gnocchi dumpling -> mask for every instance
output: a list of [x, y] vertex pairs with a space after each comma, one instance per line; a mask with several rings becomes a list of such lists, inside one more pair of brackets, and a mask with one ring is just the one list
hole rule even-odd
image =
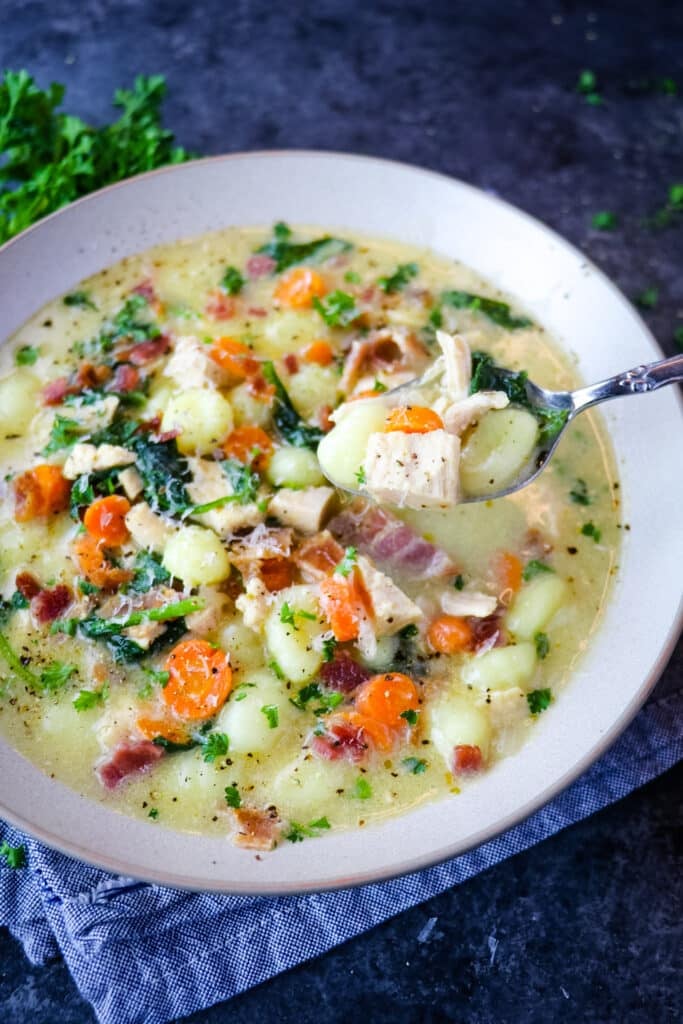
[[273, 748], [283, 736], [291, 735], [292, 723], [297, 712], [289, 702], [288, 697], [275, 676], [267, 670], [248, 673], [222, 710], [216, 721], [215, 729], [228, 735], [231, 752], [236, 754], [263, 753]]
[[539, 429], [537, 419], [527, 411], [516, 408], [487, 412], [472, 431], [462, 449], [460, 465], [460, 478], [464, 490], [471, 494], [484, 494], [494, 492], [513, 482], [517, 478], [532, 455], [538, 441]]
[[224, 546], [213, 530], [191, 524], [178, 530], [166, 542], [163, 554], [163, 565], [171, 575], [181, 580], [189, 587], [216, 584], [228, 578], [231, 571], [231, 564]]
[[346, 407], [335, 426], [321, 441], [318, 447], [318, 458], [325, 474], [337, 484], [355, 490], [359, 487], [358, 474], [364, 462], [369, 440], [371, 434], [383, 431], [386, 422], [387, 410], [382, 402], [370, 399], [359, 401]]
[[486, 709], [475, 705], [471, 697], [459, 692], [447, 692], [435, 701], [429, 712], [428, 729], [431, 742], [450, 768], [452, 764], [454, 748], [461, 745], [478, 746], [485, 761], [488, 757], [492, 731]]
[[544, 574], [536, 577], [522, 587], [510, 609], [507, 616], [507, 626], [515, 636], [524, 639], [530, 639], [550, 622], [567, 597], [567, 584], [562, 578], [554, 574]]
[[24, 429], [30, 422], [37, 409], [37, 395], [41, 385], [38, 380], [33, 374], [19, 367], [13, 374], [0, 380], [0, 433], [16, 433]]
[[536, 669], [537, 657], [534, 645], [527, 641], [513, 645], [492, 649], [483, 654], [473, 657], [465, 663], [461, 671], [461, 678], [465, 684], [481, 690], [498, 690], [518, 686], [524, 689], [531, 679]]
[[303, 684], [313, 678], [322, 664], [323, 656], [319, 644], [314, 643], [325, 631], [313, 590], [304, 584], [281, 590], [274, 605], [265, 622], [265, 638], [269, 654], [274, 659], [283, 675], [293, 683]]
[[234, 423], [233, 413], [229, 401], [218, 392], [207, 388], [188, 388], [187, 390], [173, 396], [167, 403], [163, 413], [162, 431], [180, 431], [177, 441], [178, 449], [185, 454], [209, 454], [231, 433]]

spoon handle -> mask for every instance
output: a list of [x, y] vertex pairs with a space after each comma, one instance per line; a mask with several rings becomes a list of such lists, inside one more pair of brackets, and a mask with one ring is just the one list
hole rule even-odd
[[651, 364], [644, 364], [592, 385], [575, 390], [572, 394], [574, 413], [605, 400], [632, 394], [641, 394], [651, 392], [665, 385], [683, 381], [683, 353]]

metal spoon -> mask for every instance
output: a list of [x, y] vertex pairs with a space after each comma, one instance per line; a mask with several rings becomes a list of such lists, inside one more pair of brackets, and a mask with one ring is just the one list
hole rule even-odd
[[[543, 388], [527, 379], [525, 386], [529, 408], [532, 413], [556, 412], [561, 411], [567, 413], [566, 421], [549, 445], [540, 446], [525, 468], [513, 482], [497, 491], [475, 495], [463, 494], [458, 504], [473, 503], [506, 496], [532, 483], [542, 472], [557, 448], [564, 431], [579, 414], [590, 407], [608, 400], [628, 395], [641, 394], [652, 392], [665, 385], [683, 381], [683, 353], [654, 363], [640, 365], [599, 382], [573, 391], [554, 391]], [[368, 401], [383, 401], [391, 405], [395, 404], [395, 400], [405, 401], [407, 393], [413, 394], [434, 381], [434, 370], [429, 368], [422, 377], [411, 380]], [[336, 483], [337, 486], [352, 493], [365, 493], [342, 484]], [[516, 375], [511, 372], [498, 369], [499, 374], [514, 379]]]

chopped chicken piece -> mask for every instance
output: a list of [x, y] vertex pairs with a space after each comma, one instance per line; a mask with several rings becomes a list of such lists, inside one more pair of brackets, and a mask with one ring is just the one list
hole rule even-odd
[[305, 580], [309, 582], [318, 581], [330, 575], [344, 556], [344, 549], [326, 529], [303, 543], [295, 553], [295, 560]]
[[469, 616], [479, 618], [486, 618], [495, 612], [498, 602], [496, 597], [484, 593], [465, 590], [459, 592], [453, 589], [444, 592], [440, 599], [441, 608], [444, 613], [455, 616]]
[[[185, 486], [193, 504], [202, 505], [233, 494], [233, 487], [218, 462], [191, 456], [187, 461], [192, 474], [192, 481]], [[262, 523], [266, 512], [260, 511], [256, 503], [241, 504], [237, 502], [230, 502], [223, 506], [192, 517], [201, 524], [210, 527], [222, 538], [230, 538], [235, 531]]]
[[173, 532], [173, 527], [154, 512], [146, 502], [140, 502], [132, 507], [126, 515], [126, 524], [134, 541], [139, 547], [149, 549], [156, 552], [162, 551], [166, 542]]
[[294, 490], [284, 487], [271, 499], [267, 512], [286, 526], [292, 527], [302, 533], [310, 535], [320, 531], [327, 521], [335, 513], [337, 503], [336, 492], [332, 487], [320, 486]]
[[222, 619], [225, 607], [228, 601], [228, 596], [220, 591], [215, 586], [199, 586], [198, 595], [206, 603], [204, 608], [185, 617], [186, 626], [189, 630], [203, 635], [212, 632], [218, 628]]
[[164, 370], [164, 375], [171, 378], [181, 389], [206, 387], [212, 389], [228, 386], [236, 382], [232, 375], [210, 357], [210, 346], [193, 336], [181, 336], [176, 342], [173, 353], [169, 359]]
[[75, 479], [81, 475], [117, 467], [129, 465], [135, 462], [135, 454], [123, 447], [116, 445], [104, 444], [97, 446], [87, 443], [78, 443], [71, 450], [63, 468], [63, 475], [68, 479]]
[[244, 625], [256, 632], [260, 632], [264, 621], [269, 613], [273, 598], [263, 582], [258, 576], [253, 576], [246, 583], [245, 592], [238, 597], [235, 603], [238, 610], [242, 613]]
[[482, 695], [480, 705], [489, 708], [489, 714], [491, 725], [495, 731], [499, 732], [504, 729], [512, 727], [529, 717], [529, 710], [525, 693], [518, 687], [511, 687], [503, 690], [491, 690]]
[[293, 531], [288, 528], [270, 528], [260, 523], [256, 528], [246, 535], [236, 540], [231, 550], [231, 555], [235, 554], [240, 560], [261, 560], [282, 557], [289, 557], [292, 546]]
[[421, 620], [423, 616], [421, 609], [386, 575], [375, 568], [371, 561], [362, 555], [358, 555], [356, 564], [362, 578], [363, 583], [372, 603], [374, 633], [378, 637], [394, 634], [407, 625]]
[[132, 501], [141, 494], [144, 488], [143, 480], [137, 470], [134, 467], [130, 466], [119, 473], [118, 479], [127, 497]]
[[145, 650], [148, 650], [152, 643], [166, 631], [166, 624], [152, 621], [147, 621], [134, 626], [128, 627], [121, 632], [136, 643]]
[[462, 336], [449, 334], [445, 331], [437, 330], [436, 335], [437, 340], [443, 352], [444, 368], [443, 387], [451, 399], [456, 401], [467, 396], [471, 379], [471, 356], [469, 346]]
[[231, 836], [233, 844], [240, 847], [265, 851], [273, 849], [276, 845], [281, 829], [281, 823], [275, 810], [267, 811], [243, 807], [231, 811], [230, 815], [234, 829]]
[[451, 433], [461, 435], [471, 424], [478, 422], [488, 411], [504, 409], [509, 405], [509, 397], [502, 391], [480, 391], [462, 400], [449, 405], [443, 410], [442, 417], [446, 429]]
[[457, 503], [459, 496], [459, 475], [460, 441], [456, 436], [439, 429], [425, 434], [411, 434], [400, 432], [375, 433], [370, 436], [364, 464], [367, 491], [378, 501], [416, 509], [451, 506]]
[[88, 405], [77, 405], [69, 406], [68, 417], [76, 421], [85, 432], [92, 433], [104, 429], [110, 425], [118, 408], [120, 401], [117, 396], [108, 396], [108, 397]]

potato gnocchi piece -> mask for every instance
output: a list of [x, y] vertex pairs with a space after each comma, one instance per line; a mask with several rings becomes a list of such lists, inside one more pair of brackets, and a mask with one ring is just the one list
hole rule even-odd
[[40, 382], [34, 375], [25, 369], [19, 368], [12, 374], [0, 380], [0, 434], [14, 434], [25, 429], [32, 419], [36, 411], [38, 393], [40, 389]]
[[318, 458], [325, 473], [336, 483], [355, 491], [359, 488], [359, 473], [362, 469], [369, 440], [372, 434], [383, 430], [387, 413], [382, 403], [370, 400], [361, 400], [355, 403], [349, 403], [337, 410], [335, 417], [335, 426], [321, 441], [318, 447]]
[[303, 488], [323, 485], [326, 481], [315, 453], [307, 448], [287, 446], [275, 450], [268, 465], [267, 476], [271, 483], [279, 487]]
[[234, 424], [233, 413], [229, 401], [216, 391], [210, 391], [204, 388], [189, 388], [171, 397], [166, 405], [162, 419], [162, 428], [164, 432], [180, 431], [177, 440], [178, 449], [185, 454], [194, 454], [205, 455], [211, 453], [232, 431]]
[[492, 493], [512, 483], [520, 474], [532, 455], [538, 441], [539, 429], [536, 418], [524, 410], [515, 407], [502, 410], [488, 412], [471, 432], [462, 449], [460, 467], [460, 479], [465, 492], [472, 495]]
[[[277, 677], [266, 669], [246, 674], [241, 684], [241, 688], [233, 694], [216, 719], [215, 730], [226, 733], [229, 737], [231, 754], [259, 754], [267, 752], [289, 735], [291, 740], [291, 729], [298, 713], [289, 702], [288, 697]], [[263, 708], [269, 709], [267, 714]]]
[[524, 688], [530, 681], [534, 674], [537, 663], [536, 651], [533, 644], [528, 641], [514, 645], [492, 649], [483, 654], [471, 658], [462, 666], [461, 677], [464, 683], [482, 690], [498, 690], [517, 686]]
[[231, 564], [225, 547], [213, 531], [199, 526], [192, 525], [181, 528], [168, 539], [165, 545], [162, 559], [164, 567], [174, 577], [181, 580], [189, 587], [216, 584], [228, 578], [231, 571]]
[[567, 598], [568, 586], [562, 578], [554, 574], [541, 574], [523, 586], [514, 601], [507, 615], [507, 626], [516, 637], [528, 640], [547, 626]]
[[320, 618], [320, 613], [313, 588], [303, 585], [297, 585], [280, 592], [265, 622], [265, 637], [268, 651], [285, 677], [293, 683], [303, 684], [313, 678], [322, 664], [323, 654], [314, 641], [327, 630]]
[[462, 745], [477, 746], [481, 751], [485, 763], [489, 755], [492, 731], [486, 708], [476, 705], [471, 697], [457, 691], [450, 691], [437, 698], [429, 709], [428, 720], [428, 734], [431, 741], [450, 769], [453, 762], [454, 747]]

